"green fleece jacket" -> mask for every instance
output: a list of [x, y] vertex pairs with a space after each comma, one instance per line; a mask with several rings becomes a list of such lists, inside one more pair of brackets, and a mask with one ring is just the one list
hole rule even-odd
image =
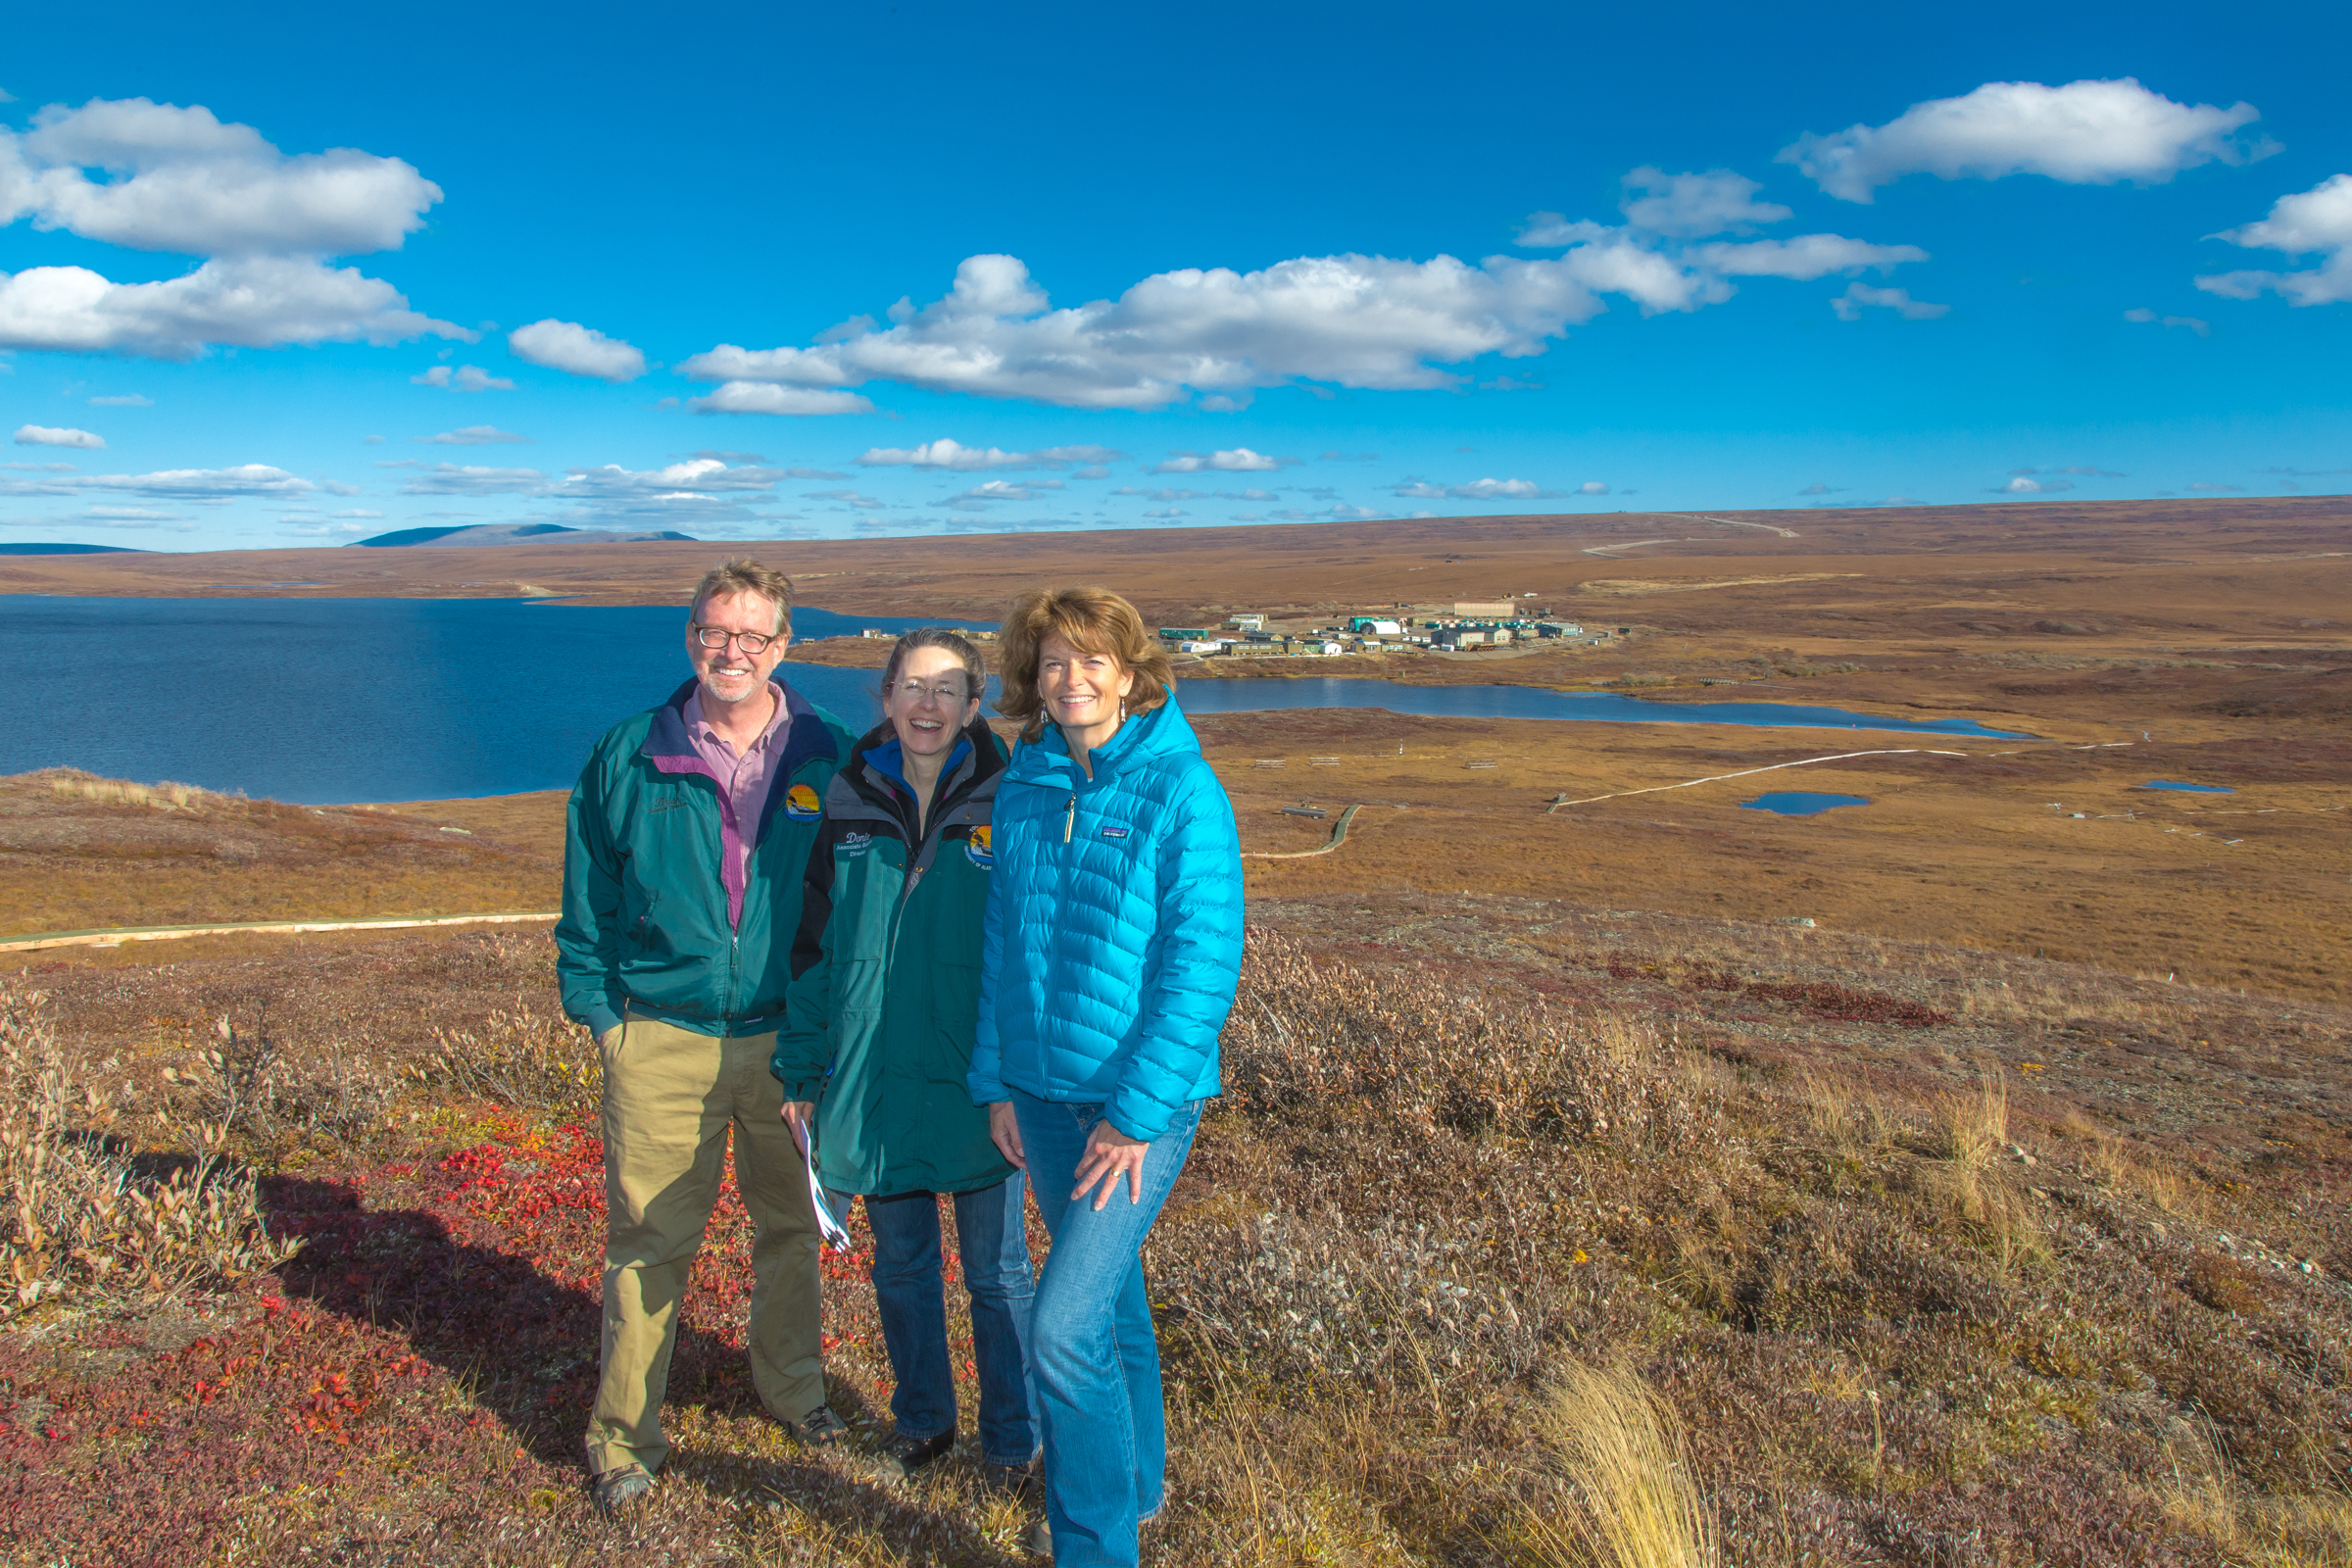
[[1006, 753], [983, 720], [968, 726], [942, 772], [927, 822], [918, 829], [916, 803], [901, 767], [899, 743], [886, 724], [859, 741], [826, 792], [824, 820], [808, 864], [786, 1011], [771, 1064], [788, 1100], [816, 1102], [815, 1157], [819, 1176], [830, 1189], [867, 1195], [971, 1191], [1001, 1183], [1013, 1172], [989, 1138], [986, 1112], [973, 1105], [965, 1086], [976, 1029], [982, 920], [992, 869], [991, 811]]
[[[624, 1008], [708, 1036], [765, 1032], [783, 1009], [791, 936], [799, 924], [799, 899], [807, 858], [818, 832], [822, 797], [850, 741], [845, 727], [785, 685], [789, 720], [760, 820], [744, 823], [687, 735], [683, 710], [696, 683], [688, 681], [666, 703], [615, 725], [595, 746], [569, 801], [562, 916], [555, 933], [564, 1012], [600, 1035], [619, 1022]], [[733, 887], [729, 838], [751, 845], [744, 885]]]

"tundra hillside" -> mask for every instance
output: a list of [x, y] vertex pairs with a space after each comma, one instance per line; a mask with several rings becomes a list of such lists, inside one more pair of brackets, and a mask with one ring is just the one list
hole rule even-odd
[[[1172, 1393], [1173, 1497], [1149, 1548], [1159, 1562], [1958, 1564], [2341, 1563], [2352, 1550], [2346, 1009], [1923, 941], [1485, 895], [1291, 891], [1259, 895], [1221, 1100], [1150, 1254]], [[0, 1556], [28, 1563], [650, 1561], [1015, 1563], [1021, 1518], [981, 1491], [972, 1451], [917, 1487], [887, 1487], [863, 1455], [886, 1429], [887, 1372], [861, 1249], [830, 1257], [829, 1368], [862, 1441], [822, 1456], [796, 1449], [758, 1409], [738, 1342], [750, 1230], [731, 1196], [697, 1272], [675, 1372], [677, 1459], [650, 1502], [610, 1523], [583, 1496], [576, 1440], [594, 1379], [602, 1190], [593, 1049], [557, 1016], [545, 936], [513, 931], [227, 937], [24, 954], [5, 981], [0, 1204]], [[250, 836], [239, 807], [195, 802], [176, 830]], [[172, 815], [168, 805], [90, 800], [91, 811]]]

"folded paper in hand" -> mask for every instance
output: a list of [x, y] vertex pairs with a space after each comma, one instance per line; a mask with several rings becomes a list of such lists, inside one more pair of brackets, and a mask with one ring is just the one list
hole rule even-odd
[[796, 1136], [807, 1167], [811, 1203], [819, 1223], [823, 1245], [838, 1250], [849, 1250], [851, 1239], [843, 1221], [835, 1216], [830, 1208], [814, 1161], [807, 1123], [797, 1123], [795, 1127]]

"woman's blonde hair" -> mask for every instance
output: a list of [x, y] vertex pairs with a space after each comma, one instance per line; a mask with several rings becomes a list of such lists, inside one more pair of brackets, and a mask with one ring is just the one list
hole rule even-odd
[[1057, 633], [1080, 652], [1110, 657], [1136, 678], [1124, 706], [1128, 712], [1146, 712], [1163, 704], [1175, 686], [1170, 656], [1128, 600], [1100, 586], [1033, 590], [1018, 597], [1008, 609], [1001, 627], [1002, 695], [996, 706], [1001, 713], [1021, 723], [1025, 742], [1041, 738], [1047, 721], [1036, 678], [1045, 638]]

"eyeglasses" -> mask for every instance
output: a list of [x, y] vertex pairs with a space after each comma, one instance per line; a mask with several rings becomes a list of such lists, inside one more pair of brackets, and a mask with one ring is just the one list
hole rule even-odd
[[945, 707], [956, 707], [966, 699], [965, 685], [959, 680], [932, 685], [909, 681], [897, 682], [892, 689], [894, 694], [918, 704], [928, 698]]
[[695, 623], [691, 628], [700, 647], [713, 650], [726, 648], [731, 640], [738, 644], [744, 654], [757, 657], [777, 639], [771, 635], [729, 631], [718, 627]]

